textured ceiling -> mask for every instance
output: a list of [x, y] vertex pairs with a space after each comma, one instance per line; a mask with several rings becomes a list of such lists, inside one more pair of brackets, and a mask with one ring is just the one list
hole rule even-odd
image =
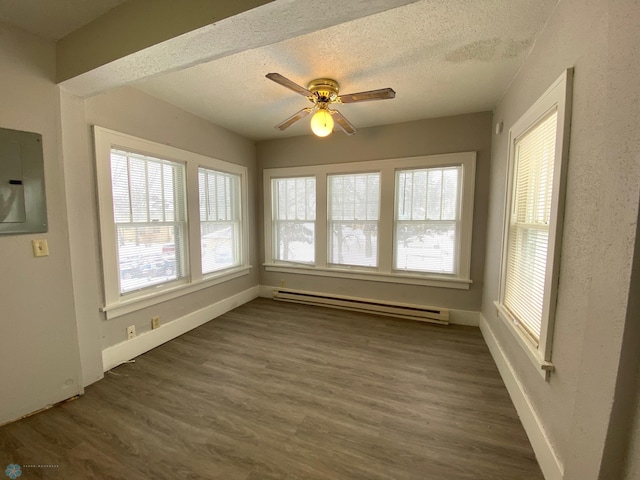
[[[312, 105], [305, 98], [263, 77], [270, 72], [277, 72], [304, 86], [313, 78], [326, 77], [338, 80], [343, 94], [392, 86], [397, 93], [396, 99], [338, 106], [339, 110], [358, 128], [450, 115], [491, 110], [504, 93], [558, 0], [423, 0], [418, 2], [263, 47], [243, 52], [137, 83], [137, 87], [148, 93], [247, 137], [257, 140], [310, 134], [308, 119], [302, 120], [282, 133], [273, 127], [302, 108]], [[296, 19], [283, 19], [282, 28], [287, 28], [287, 23]]]
[[[277, 72], [304, 86], [317, 77], [328, 77], [339, 81], [341, 94], [391, 87], [397, 92], [396, 99], [337, 106], [339, 110], [358, 128], [481, 111], [492, 109], [508, 87], [558, 0], [419, 0], [403, 6], [359, 18], [345, 15], [341, 24], [338, 16], [330, 27], [317, 30], [306, 27], [310, 23], [320, 25], [317, 15], [326, 7], [333, 13], [336, 0], [308, 0], [312, 8], [305, 8], [304, 0], [278, 0], [272, 4], [243, 16], [262, 26], [256, 19], [272, 11], [278, 12], [277, 21], [282, 34], [258, 48], [238, 47], [210, 62], [178, 70], [170, 64], [185, 56], [174, 47], [181, 42], [191, 48], [199, 33], [191, 32], [175, 39], [173, 49], [159, 45], [147, 49], [145, 61], [156, 66], [155, 72], [170, 71], [135, 82], [133, 86], [248, 138], [258, 140], [310, 134], [308, 117], [281, 133], [273, 127], [301, 109], [311, 105], [307, 99], [265, 78], [268, 72]], [[0, 0], [0, 20], [46, 37], [57, 39], [86, 24], [125, 0]], [[234, 38], [234, 18], [214, 27], [212, 31], [225, 32], [219, 43]], [[252, 33], [259, 37], [263, 31], [238, 31], [240, 36]], [[131, 67], [130, 61], [124, 59], [117, 64]], [[114, 74], [96, 70], [97, 77]], [[131, 62], [145, 53], [130, 55]], [[123, 82], [114, 78], [113, 85]], [[296, 31], [306, 31], [297, 37]]]
[[127, 2], [125, 0], [0, 0], [0, 19], [4, 22], [21, 28], [29, 32], [51, 39], [57, 40], [80, 28], [118, 5]]

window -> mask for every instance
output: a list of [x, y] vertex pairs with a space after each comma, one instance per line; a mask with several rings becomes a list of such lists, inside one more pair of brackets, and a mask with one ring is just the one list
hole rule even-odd
[[394, 254], [394, 267], [399, 270], [451, 274], [457, 273], [458, 267], [457, 239], [459, 227], [459, 200], [460, 194], [459, 181], [461, 177], [461, 166], [451, 167], [396, 171], [396, 204]]
[[558, 274], [562, 218], [562, 199], [564, 194], [569, 116], [568, 111], [571, 71], [567, 71], [510, 130], [510, 148], [500, 297], [496, 303], [499, 315], [508, 325], [546, 379], [553, 368], [551, 361], [551, 347]]
[[[111, 148], [111, 168], [114, 224], [116, 229], [119, 282], [119, 292], [123, 294], [155, 285], [185, 277], [188, 270], [185, 262], [186, 252], [185, 170], [183, 164]], [[171, 245], [171, 249], [165, 250], [163, 245]]]
[[533, 342], [538, 346], [540, 338], [542, 318], [544, 283], [546, 271], [552, 187], [557, 119], [556, 109], [522, 136], [515, 140], [514, 191], [507, 236], [504, 305], [530, 336]]
[[304, 263], [313, 264], [315, 257], [314, 242], [315, 234], [315, 199], [315, 177], [300, 177], [298, 178], [282, 178], [273, 180], [273, 211], [275, 242], [274, 258], [285, 262]]
[[365, 173], [363, 174], [329, 175], [328, 193], [329, 202], [328, 213], [330, 263], [336, 265], [345, 265], [371, 267], [377, 267], [377, 241], [380, 195], [380, 173]]
[[247, 168], [94, 126], [105, 299], [104, 311], [112, 318], [249, 273], [246, 216], [246, 188]]
[[268, 169], [264, 171], [265, 215], [265, 268], [269, 271], [289, 272], [386, 282], [401, 283], [468, 289], [470, 282], [470, 261], [473, 214], [473, 190], [475, 178], [475, 152], [317, 166]]
[[198, 169], [199, 181], [200, 209], [200, 227], [202, 254], [202, 273], [205, 274], [241, 264], [241, 250], [240, 239], [242, 235], [240, 196], [240, 176], [208, 169], [202, 167]]

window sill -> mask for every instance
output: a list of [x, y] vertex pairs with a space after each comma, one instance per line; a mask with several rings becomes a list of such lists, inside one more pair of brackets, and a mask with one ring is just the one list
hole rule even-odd
[[252, 266], [241, 266], [211, 275], [198, 282], [179, 285], [154, 292], [149, 292], [145, 294], [125, 299], [117, 303], [110, 304], [100, 308], [100, 311], [105, 312], [107, 319], [116, 318], [129, 313], [195, 292], [239, 277], [249, 274]]
[[388, 273], [357, 271], [334, 268], [325, 268], [306, 266], [265, 263], [263, 265], [266, 271], [341, 278], [370, 281], [392, 283], [417, 285], [468, 290], [472, 281], [468, 279], [450, 278], [442, 276], [406, 274], [400, 273]]
[[494, 301], [498, 316], [505, 324], [527, 356], [544, 380], [548, 381], [551, 373], [555, 370], [555, 366], [551, 362], [544, 360], [542, 356], [537, 348], [517, 324], [515, 320], [502, 304], [497, 301]]

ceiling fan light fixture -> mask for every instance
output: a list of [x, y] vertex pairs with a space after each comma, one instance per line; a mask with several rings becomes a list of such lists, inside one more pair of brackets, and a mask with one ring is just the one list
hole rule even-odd
[[325, 108], [320, 108], [313, 116], [310, 123], [312, 132], [319, 137], [325, 137], [332, 133], [334, 125], [334, 121], [329, 111]]
[[319, 78], [311, 81], [306, 89], [276, 72], [266, 74], [266, 78], [305, 97], [313, 103], [313, 107], [305, 108], [274, 127], [282, 131], [289, 127], [309, 114], [315, 111], [310, 123], [312, 132], [319, 137], [325, 137], [331, 134], [333, 130], [335, 116], [335, 122], [346, 135], [352, 135], [356, 133], [356, 129], [337, 109], [329, 109], [329, 105], [360, 102], [367, 101], [391, 99], [395, 97], [395, 91], [390, 88], [366, 91], [345, 95], [339, 95], [339, 84], [335, 80], [327, 78]]

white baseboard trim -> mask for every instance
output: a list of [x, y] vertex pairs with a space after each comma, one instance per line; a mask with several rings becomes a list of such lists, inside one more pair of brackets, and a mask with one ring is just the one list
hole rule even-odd
[[534, 409], [517, 375], [484, 316], [480, 313], [479, 326], [485, 341], [497, 366], [499, 371], [529, 439], [543, 474], [546, 480], [562, 480], [564, 475], [564, 468], [550, 442], [545, 432], [541, 421]]
[[102, 351], [103, 367], [105, 372], [146, 352], [191, 330], [204, 324], [213, 319], [258, 297], [260, 289], [256, 286], [242, 292], [168, 323], [154, 330], [149, 331], [134, 338], [107, 348]]
[[[469, 311], [463, 310], [449, 309], [450, 316], [449, 319], [449, 323], [452, 324], [479, 327], [479, 312]], [[259, 296], [266, 298], [273, 298], [273, 290], [277, 288], [276, 286], [259, 285]]]

